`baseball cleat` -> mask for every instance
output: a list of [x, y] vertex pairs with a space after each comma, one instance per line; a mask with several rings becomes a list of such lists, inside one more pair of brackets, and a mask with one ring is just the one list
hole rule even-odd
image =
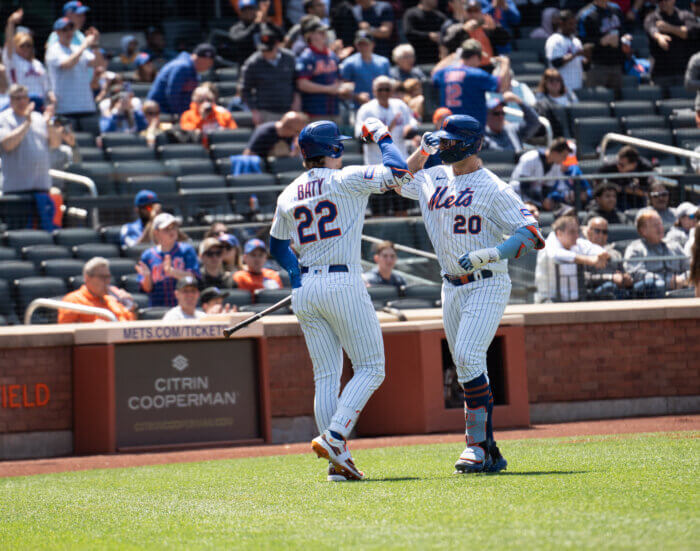
[[483, 445], [468, 445], [461, 454], [455, 465], [455, 474], [464, 474], [488, 471], [491, 466], [491, 461], [490, 456], [486, 452]]
[[319, 458], [323, 458], [328, 460], [343, 474], [349, 479], [356, 480], [363, 480], [364, 474], [360, 471], [355, 466], [350, 452], [347, 447], [347, 442], [343, 439], [334, 439], [327, 430], [324, 433], [311, 441], [312, 448]]
[[491, 465], [487, 469], [483, 469], [487, 472], [499, 472], [507, 468], [507, 461], [502, 455], [499, 449], [494, 441], [488, 441], [488, 448], [489, 454], [491, 461]]
[[[347, 476], [335, 467], [334, 463], [329, 463], [327, 477], [327, 481], [332, 482], [348, 482], [356, 480]], [[361, 471], [360, 474], [365, 475]]]

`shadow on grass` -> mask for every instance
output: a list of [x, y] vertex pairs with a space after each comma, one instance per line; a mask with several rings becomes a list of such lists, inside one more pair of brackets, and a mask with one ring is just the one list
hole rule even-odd
[[425, 480], [424, 478], [414, 477], [384, 477], [380, 478], [367, 478], [361, 482], [393, 482], [414, 481]]
[[491, 473], [474, 473], [479, 474], [486, 476], [521, 476], [544, 475], [562, 475], [583, 474], [591, 472], [589, 471], [501, 471], [503, 472]]

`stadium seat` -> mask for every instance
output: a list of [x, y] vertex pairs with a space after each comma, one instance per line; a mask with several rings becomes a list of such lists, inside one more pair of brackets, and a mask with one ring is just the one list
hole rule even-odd
[[100, 242], [100, 237], [97, 231], [91, 228], [66, 228], [53, 231], [53, 237], [54, 241], [57, 245], [61, 245], [69, 247], [85, 243]]
[[128, 258], [120, 258], [108, 258], [110, 271], [113, 280], [119, 282], [121, 281], [122, 276], [129, 275], [136, 273], [135, 270], [136, 260]]
[[4, 233], [3, 240], [6, 245], [16, 250], [20, 250], [24, 247], [34, 245], [49, 245], [53, 244], [53, 240], [51, 234], [42, 230], [25, 229], [21, 230], [11, 230]]
[[633, 240], [634, 239], [622, 239], [624, 240], [620, 240], [612, 242], [611, 243], [614, 247], [620, 254], [624, 256], [625, 251], [627, 247]]
[[441, 299], [441, 285], [422, 284], [407, 285], [403, 290], [403, 293], [406, 298], [419, 298], [428, 300], [434, 302]]
[[215, 174], [198, 174], [196, 175], [188, 175], [177, 178], [178, 187], [182, 190], [185, 189], [218, 188], [226, 188], [226, 180], [224, 176]]
[[76, 258], [86, 260], [86, 261], [94, 257], [98, 256], [106, 258], [113, 257], [119, 257], [119, 248], [115, 244], [107, 243], [87, 243], [73, 247], [73, 253]]
[[286, 297], [290, 295], [291, 291], [290, 289], [259, 289], [254, 292], [255, 302], [259, 304], [271, 304], [276, 303]]
[[129, 133], [122, 133], [114, 132], [112, 133], [105, 133], [101, 135], [102, 145], [105, 150], [110, 148], [126, 146], [139, 146], [146, 147], [147, 143], [145, 137]]
[[304, 170], [301, 157], [278, 157], [271, 160], [269, 164], [271, 174], [279, 174], [285, 172], [296, 171], [300, 173]]
[[541, 75], [546, 68], [542, 62], [536, 61], [526, 61], [522, 62], [512, 62], [512, 68], [515, 74], [515, 79], [518, 80], [518, 75], [525, 74], [536, 74]]
[[12, 260], [0, 262], [0, 280], [5, 280], [11, 283], [13, 280], [39, 275], [39, 273], [32, 262], [28, 261]]
[[671, 128], [675, 129], [678, 128], [695, 128], [696, 126], [695, 112], [691, 110], [685, 111], [677, 111], [673, 113], [668, 117], [668, 121], [670, 122]]
[[661, 100], [663, 96], [662, 88], [655, 85], [641, 85], [634, 87], [623, 87], [621, 90], [621, 100], [654, 101]]
[[27, 277], [16, 280], [15, 284], [18, 312], [21, 318], [24, 312], [31, 302], [38, 298], [47, 298], [60, 296], [64, 296], [67, 292], [67, 287], [63, 279], [55, 277]]
[[513, 164], [515, 161], [514, 156], [514, 152], [509, 150], [492, 150], [486, 149], [479, 152], [479, 156], [486, 164], [488, 168], [491, 163], [498, 163]]
[[170, 159], [165, 161], [166, 172], [170, 175], [176, 177], [194, 174], [214, 174], [214, 167], [211, 161], [207, 159]]
[[96, 146], [95, 137], [94, 135], [88, 132], [73, 132], [77, 145], [82, 152], [82, 148], [91, 148]]
[[78, 151], [81, 162], [99, 162], [105, 160], [105, 155], [103, 150], [97, 147], [80, 147]]
[[213, 144], [210, 148], [210, 153], [212, 158], [215, 159], [227, 158], [233, 155], [241, 155], [245, 149], [247, 144], [242, 142], [224, 142], [226, 143]]
[[[673, 145], [673, 137], [670, 128], [636, 128], [630, 130], [627, 132], [630, 136], [666, 145]], [[638, 146], [637, 147], [643, 155], [655, 158], [659, 160], [673, 160], [675, 163], [675, 156], [654, 150]]]
[[208, 135], [209, 144], [211, 145], [223, 143], [247, 143], [249, 140], [252, 133], [250, 129], [246, 128], [238, 128], [236, 129], [231, 129], [219, 130], [212, 132]]
[[586, 160], [582, 160], [578, 162], [579, 166], [581, 170], [584, 174], [589, 174], [600, 173], [602, 169], [604, 163], [597, 159], [588, 159]]
[[166, 313], [172, 308], [169, 307], [150, 307], [139, 310], [138, 315], [138, 320], [161, 320]]
[[[258, 313], [268, 308], [272, 304], [250, 304], [246, 305], [240, 306], [238, 310], [239, 312]], [[280, 308], [269, 314], [271, 315], [289, 315], [293, 313], [290, 307], [286, 306], [287, 307]]]
[[519, 38], [514, 40], [514, 46], [517, 51], [529, 51], [538, 52], [541, 59], [544, 54], [544, 48], [546, 40], [537, 38]]
[[227, 175], [231, 174], [231, 164], [230, 157], [222, 157], [214, 161], [216, 168], [216, 173], [222, 175]]
[[660, 115], [648, 114], [646, 115], [636, 115], [624, 116], [621, 118], [621, 122], [624, 129], [628, 130], [636, 128], [651, 128], [666, 127], [666, 119]]
[[539, 223], [540, 227], [544, 228], [552, 225], [554, 221], [554, 213], [549, 211], [540, 211], [540, 219]]
[[224, 68], [220, 68], [215, 71], [216, 76], [218, 81], [222, 82], [227, 81], [237, 82], [239, 78], [239, 67], [226, 67]]
[[287, 186], [298, 177], [302, 174], [302, 171], [285, 171], [287, 172], [277, 173], [277, 183], [280, 185]]
[[[69, 292], [77, 290], [84, 284], [84, 278], [82, 274], [69, 277], [67, 281], [68, 285]], [[114, 283], [113, 278], [109, 283]]]
[[691, 141], [696, 141], [700, 140], [700, 128], [676, 128], [672, 132], [676, 146], [682, 147], [684, 142]]
[[177, 194], [177, 187], [176, 180], [173, 176], [157, 175], [151, 176], [133, 176], [129, 177], [121, 185], [122, 194], [134, 196], [141, 190], [147, 189], [152, 191], [159, 195]]
[[[217, 89], [219, 97], [234, 96], [236, 95], [238, 87], [238, 83], [234, 81], [222, 81], [214, 83]], [[233, 115], [235, 121], [235, 116], [239, 113], [234, 111]]]
[[609, 103], [614, 101], [614, 90], [599, 86], [597, 87], [585, 87], [574, 91], [579, 101], [591, 102], [589, 101]]
[[602, 102], [579, 102], [566, 107], [566, 111], [568, 115], [570, 123], [574, 124], [575, 119], [580, 119], [592, 117], [610, 117], [610, 105]]
[[132, 160], [130, 161], [122, 161], [113, 163], [115, 180], [119, 182], [125, 182], [131, 177], [142, 175], [154, 176], [165, 174], [166, 167], [160, 161], [152, 160]]
[[231, 187], [254, 186], [269, 186], [277, 184], [277, 180], [274, 175], [266, 173], [262, 173], [258, 174], [252, 174], [230, 175], [226, 176], [226, 184]]
[[693, 100], [696, 96], [696, 92], [688, 90], [685, 86], [681, 85], [677, 85], [668, 87], [668, 97], [676, 99], [689, 99]]
[[100, 233], [101, 241], [107, 243], [113, 243], [120, 247], [120, 242], [121, 226], [108, 226], [100, 229]]
[[139, 243], [139, 244], [123, 249], [123, 256], [127, 258], [134, 258], [139, 260], [145, 251], [153, 245], [149, 243]]
[[132, 299], [137, 306], [138, 311], [139, 310], [147, 308], [149, 303], [149, 298], [147, 294], [140, 292], [131, 292]]
[[84, 265], [84, 261], [72, 258], [58, 258], [54, 259], [44, 260], [41, 264], [41, 275], [48, 277], [58, 277], [66, 280], [70, 277], [81, 275]]
[[58, 245], [33, 245], [22, 248], [22, 256], [24, 260], [31, 261], [38, 267], [44, 260], [64, 258], [71, 258], [71, 254], [69, 248]]
[[436, 308], [435, 301], [433, 301], [421, 298], [403, 298], [387, 302], [386, 306], [390, 308], [401, 310]]
[[12, 248], [8, 247], [0, 247], [0, 262], [7, 260], [14, 260], [18, 259], [18, 255], [16, 250]]
[[277, 272], [284, 288], [290, 288], [291, 286], [291, 281], [289, 275], [287, 271], [283, 269], [281, 269], [277, 271]]
[[621, 127], [619, 122], [616, 118], [610, 117], [587, 117], [574, 120], [573, 126], [577, 144], [577, 153], [580, 156], [593, 155], [605, 134], [611, 132], [621, 132]]
[[[116, 192], [113, 173], [114, 172], [112, 164], [106, 161], [93, 162], [75, 163], [69, 166], [66, 171], [86, 176], [94, 181], [99, 195], [114, 195]], [[66, 196], [75, 196], [88, 195], [89, 193], [85, 186], [67, 181], [64, 183]]]
[[343, 166], [347, 166], [362, 165], [364, 164], [364, 158], [363, 154], [359, 153], [343, 153]]
[[151, 83], [143, 82], [132, 82], [131, 85], [132, 91], [135, 97], [143, 100], [147, 98], [149, 92], [152, 85]]
[[516, 165], [512, 163], [489, 163], [486, 167], [497, 175], [501, 179], [509, 180]]
[[202, 145], [196, 144], [167, 144], [158, 147], [158, 155], [162, 160], [175, 159], [205, 159], [208, 157], [207, 150]]
[[660, 115], [667, 117], [671, 115], [674, 110], [694, 110], [694, 100], [685, 98], [673, 98], [671, 99], [663, 99], [656, 101], [657, 109]]
[[652, 101], [634, 100], [627, 100], [623, 101], [611, 102], [612, 113], [618, 118], [628, 116], [640, 116], [654, 113], [654, 105]]
[[398, 299], [399, 295], [399, 291], [397, 287], [392, 285], [373, 285], [367, 288], [369, 294], [372, 301], [380, 301], [384, 303], [391, 300]]
[[120, 286], [124, 288], [127, 292], [133, 293], [140, 292], [141, 290], [139, 279], [139, 274], [135, 273], [121, 275], [121, 281]]
[[514, 50], [508, 53], [508, 57], [510, 58], [512, 63], [535, 62], [540, 62], [540, 57], [538, 53], [534, 51], [526, 50]]
[[635, 226], [630, 224], [610, 224], [608, 230], [608, 242], [614, 242], [626, 240], [633, 240], [639, 237]]
[[254, 126], [252, 118], [252, 113], [248, 111], [232, 111], [232, 116], [238, 127], [242, 129], [252, 129]]
[[226, 289], [225, 291], [230, 294], [224, 299], [224, 304], [229, 304], [238, 306], [242, 306], [252, 304], [252, 296], [250, 292], [246, 290], [240, 289]]
[[4, 319], [6, 324], [15, 324], [19, 323], [15, 310], [15, 305], [10, 292], [11, 283], [13, 283], [0, 278], [0, 314]]
[[362, 143], [356, 139], [348, 140], [343, 141], [344, 149], [344, 153], [362, 153]]

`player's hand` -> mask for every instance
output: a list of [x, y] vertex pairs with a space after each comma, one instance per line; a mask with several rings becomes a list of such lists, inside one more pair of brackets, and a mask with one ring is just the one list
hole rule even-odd
[[478, 270], [490, 262], [494, 262], [500, 260], [500, 254], [496, 248], [484, 248], [472, 252], [468, 252], [461, 256], [458, 261], [461, 267], [468, 273]]
[[376, 118], [370, 117], [363, 122], [361, 133], [362, 140], [367, 143], [379, 143], [380, 140], [386, 137], [390, 137], [389, 129], [383, 122]]
[[422, 137], [420, 146], [421, 151], [425, 156], [429, 156], [434, 154], [438, 152], [439, 148], [439, 142], [441, 141], [430, 132], [425, 132]]

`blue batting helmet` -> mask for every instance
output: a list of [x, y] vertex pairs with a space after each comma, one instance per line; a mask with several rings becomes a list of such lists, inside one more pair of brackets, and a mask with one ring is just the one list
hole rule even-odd
[[304, 127], [299, 136], [298, 142], [304, 159], [323, 156], [328, 156], [334, 158], [338, 158], [342, 156], [344, 148], [342, 142], [344, 140], [353, 139], [349, 136], [341, 135], [337, 126], [334, 122], [322, 120], [311, 123]]
[[466, 115], [452, 115], [445, 118], [442, 123], [441, 129], [432, 134], [442, 140], [454, 140], [457, 142], [450, 147], [445, 149], [440, 149], [439, 156], [443, 162], [448, 164], [455, 163], [477, 153], [481, 148], [483, 140], [484, 132], [482, 125], [473, 117]]

